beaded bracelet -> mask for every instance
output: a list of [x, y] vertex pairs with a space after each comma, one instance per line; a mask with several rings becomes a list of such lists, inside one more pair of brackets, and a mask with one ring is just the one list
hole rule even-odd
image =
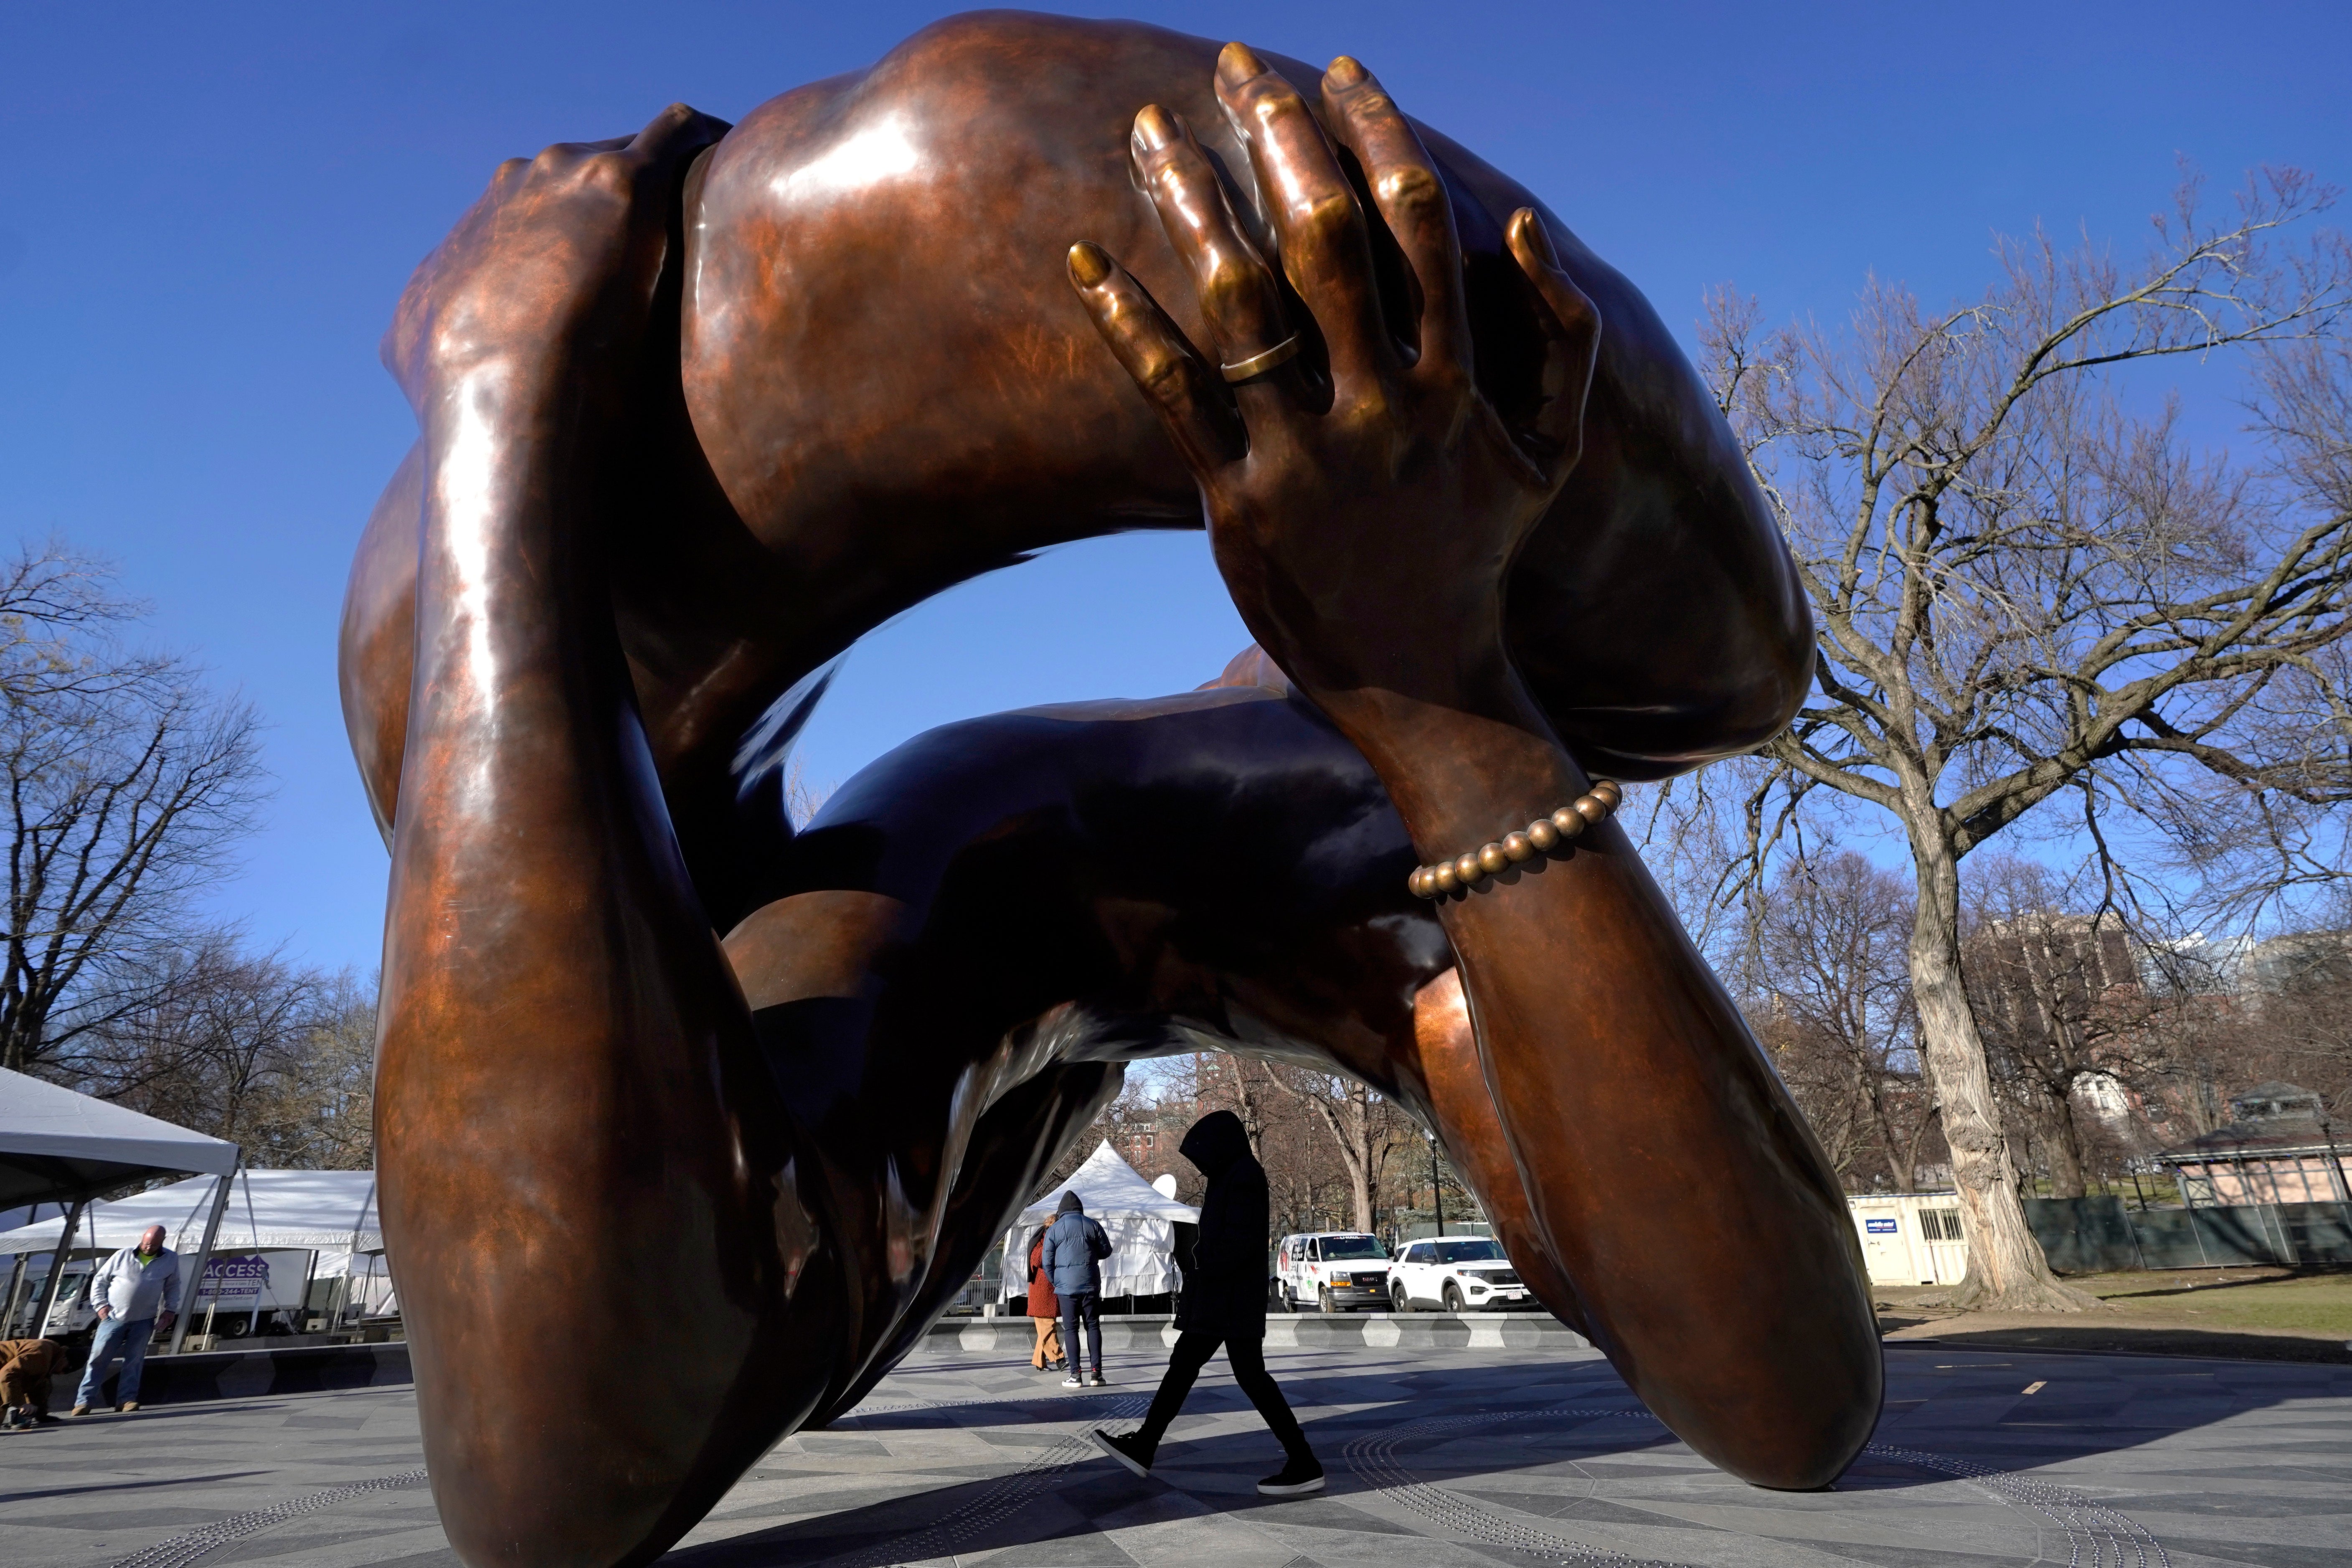
[[1469, 889], [1480, 880], [1552, 850], [1603, 821], [1622, 800], [1622, 787], [1612, 780], [1596, 780], [1591, 791], [1551, 815], [1454, 859], [1417, 868], [1408, 878], [1409, 889], [1416, 896], [1434, 900], [1459, 889]]

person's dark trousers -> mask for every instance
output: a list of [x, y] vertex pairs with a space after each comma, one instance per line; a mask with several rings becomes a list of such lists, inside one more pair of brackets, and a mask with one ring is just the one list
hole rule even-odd
[[1098, 1374], [1102, 1373], [1102, 1333], [1099, 1320], [1099, 1297], [1096, 1291], [1067, 1292], [1061, 1296], [1063, 1352], [1075, 1376], [1087, 1370], [1080, 1357], [1079, 1324], [1083, 1321], [1087, 1331], [1086, 1350], [1091, 1359], [1092, 1370]]
[[1311, 1458], [1311, 1449], [1287, 1402], [1264, 1364], [1262, 1340], [1248, 1337], [1230, 1340], [1215, 1330], [1184, 1330], [1171, 1353], [1171, 1362], [1137, 1436], [1150, 1447], [1156, 1447], [1184, 1403], [1201, 1370], [1223, 1342], [1235, 1381], [1289, 1456]]

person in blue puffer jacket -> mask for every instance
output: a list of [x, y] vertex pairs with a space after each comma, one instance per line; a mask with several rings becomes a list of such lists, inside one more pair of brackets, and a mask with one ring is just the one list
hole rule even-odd
[[[1070, 1367], [1064, 1387], [1105, 1386], [1108, 1382], [1103, 1372], [1099, 1315], [1100, 1279], [1099, 1261], [1111, 1256], [1112, 1247], [1102, 1226], [1084, 1213], [1083, 1202], [1075, 1192], [1066, 1192], [1058, 1204], [1055, 1220], [1046, 1232], [1040, 1259], [1061, 1302], [1063, 1348]], [[1081, 1321], [1087, 1330], [1084, 1351], [1091, 1359], [1094, 1371], [1089, 1381], [1078, 1333]]]

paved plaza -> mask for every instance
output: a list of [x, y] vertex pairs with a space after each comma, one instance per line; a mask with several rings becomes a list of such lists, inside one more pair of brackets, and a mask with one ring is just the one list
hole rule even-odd
[[[872, 1568], [912, 1563], [1264, 1568], [1567, 1563], [1599, 1568], [1666, 1563], [1698, 1568], [1979, 1568], [2044, 1563], [2073, 1568], [2352, 1568], [2352, 1367], [1971, 1351], [1890, 1346], [1890, 1402], [1869, 1454], [1829, 1493], [1759, 1492], [1720, 1475], [1667, 1436], [1591, 1351], [1281, 1352], [1269, 1356], [1331, 1472], [1325, 1495], [1276, 1502], [1253, 1491], [1280, 1456], [1217, 1362], [1145, 1481], [1133, 1479], [1082, 1443], [1087, 1424], [1139, 1415], [1162, 1361], [1141, 1352], [1112, 1361], [1116, 1387], [1076, 1395], [1021, 1365], [951, 1352], [908, 1363], [848, 1421], [782, 1443], [665, 1562], [677, 1568]], [[401, 1387], [192, 1403], [0, 1439], [0, 1562], [11, 1568], [184, 1568], [262, 1561], [289, 1568], [455, 1568], [424, 1486], [413, 1395]]]

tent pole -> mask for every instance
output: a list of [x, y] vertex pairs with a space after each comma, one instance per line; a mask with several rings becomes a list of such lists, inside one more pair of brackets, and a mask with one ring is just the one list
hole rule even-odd
[[5, 1314], [0, 1314], [0, 1339], [15, 1337], [13, 1332], [16, 1317], [20, 1302], [20, 1292], [25, 1280], [29, 1254], [19, 1252], [16, 1256], [5, 1301]]
[[[375, 1203], [380, 1175], [372, 1169], [370, 1184], [360, 1209], [355, 1216], [343, 1275], [335, 1306], [335, 1312], [328, 1326], [331, 1331], [339, 1326], [338, 1321], [348, 1307], [352, 1290], [353, 1268], [360, 1253], [360, 1243], [369, 1208]], [[373, 1268], [372, 1259], [369, 1275], [373, 1279]]]
[[216, 1187], [192, 1275], [184, 1276], [182, 1282], [181, 1307], [174, 1327], [169, 1354], [181, 1354], [194, 1311], [196, 1296], [209, 1261], [215, 1237], [223, 1218], [236, 1172], [216, 1178]]
[[306, 1333], [309, 1315], [308, 1301], [310, 1290], [316, 1277], [316, 1271], [320, 1252], [314, 1250], [310, 1253], [304, 1281], [298, 1298], [298, 1305], [291, 1315], [294, 1332], [298, 1334]]
[[66, 1215], [58, 1245], [52, 1256], [48, 1275], [44, 1284], [31, 1331], [33, 1337], [42, 1337], [60, 1288], [64, 1265], [70, 1250], [73, 1238], [87, 1205], [87, 1200], [75, 1202]]

